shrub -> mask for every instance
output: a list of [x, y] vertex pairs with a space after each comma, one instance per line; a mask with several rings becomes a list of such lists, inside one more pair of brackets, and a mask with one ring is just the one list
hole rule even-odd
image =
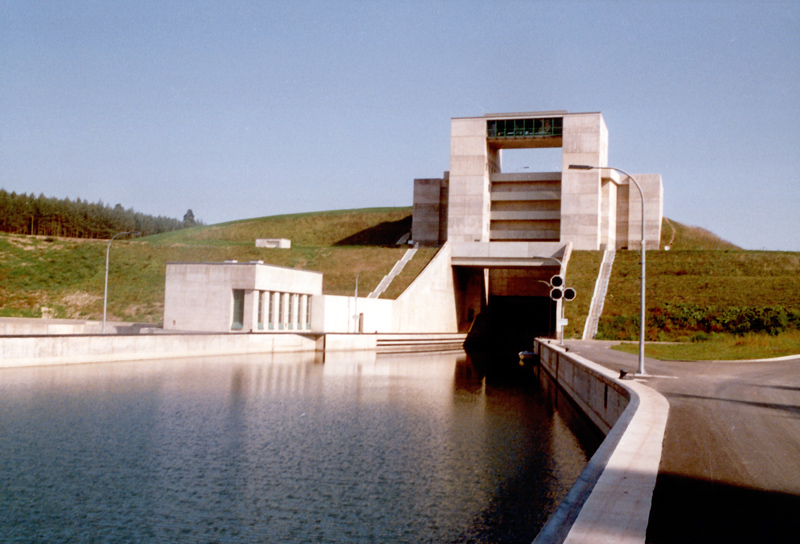
[[[800, 330], [800, 311], [787, 309], [781, 306], [752, 307], [748, 306], [733, 306], [723, 308], [686, 303], [671, 304], [667, 303], [649, 309], [646, 336], [648, 340], [657, 340], [662, 341], [669, 338], [689, 337], [692, 342], [708, 340], [708, 334], [719, 333], [742, 335], [750, 333], [766, 333], [773, 336], [788, 330]], [[617, 315], [602, 319], [598, 327], [597, 339], [626, 340], [638, 338], [638, 316], [623, 316]]]

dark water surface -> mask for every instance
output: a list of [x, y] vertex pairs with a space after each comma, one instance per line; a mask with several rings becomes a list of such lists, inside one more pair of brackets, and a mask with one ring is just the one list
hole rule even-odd
[[383, 356], [350, 353], [327, 357], [324, 364], [307, 355], [276, 355], [65, 366], [0, 370], [0, 542], [250, 542], [309, 543], [530, 542], [579, 474], [596, 444], [576, 436], [530, 381], [519, 375], [486, 375], [462, 354]]

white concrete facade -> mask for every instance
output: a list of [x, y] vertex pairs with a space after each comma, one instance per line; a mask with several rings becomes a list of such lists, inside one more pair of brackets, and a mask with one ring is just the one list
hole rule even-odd
[[450, 247], [446, 244], [403, 294], [396, 300], [330, 295], [322, 295], [322, 273], [266, 265], [260, 262], [246, 263], [168, 263], [165, 296], [164, 329], [175, 331], [338, 334], [349, 333], [458, 333], [456, 294], [450, 260]]
[[[628, 180], [609, 170], [575, 170], [568, 167], [573, 164], [608, 167], [608, 130], [601, 113], [569, 113], [565, 111], [489, 114], [481, 117], [451, 119], [450, 171], [441, 179], [415, 179], [412, 236], [414, 242], [436, 246], [446, 240], [456, 243], [482, 243], [516, 241], [573, 243], [574, 249], [639, 248], [641, 232], [641, 203], [637, 193], [629, 198]], [[561, 148], [562, 167], [560, 172], [508, 173], [502, 171], [502, 149]], [[658, 249], [663, 209], [663, 192], [660, 174], [633, 174], [644, 190], [646, 218], [646, 240], [649, 248]]]
[[322, 294], [322, 273], [266, 265], [260, 262], [243, 263], [226, 262], [222, 263], [168, 263], [166, 275], [164, 329], [215, 332], [302, 332], [311, 330], [311, 298]]

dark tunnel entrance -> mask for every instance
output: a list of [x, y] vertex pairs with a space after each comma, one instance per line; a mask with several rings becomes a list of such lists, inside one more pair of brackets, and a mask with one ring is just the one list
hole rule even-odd
[[490, 295], [487, 307], [477, 317], [468, 337], [466, 345], [471, 349], [488, 349], [518, 353], [518, 352], [532, 349], [534, 337], [554, 337], [556, 326], [556, 303], [547, 296], [510, 296]]

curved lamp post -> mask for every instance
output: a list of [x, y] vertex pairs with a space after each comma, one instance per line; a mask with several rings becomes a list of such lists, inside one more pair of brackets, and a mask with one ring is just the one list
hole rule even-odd
[[646, 287], [645, 264], [646, 249], [645, 245], [645, 204], [643, 192], [641, 187], [634, 177], [620, 169], [612, 167], [607, 167], [583, 165], [570, 164], [568, 169], [585, 170], [613, 170], [625, 176], [633, 182], [639, 193], [641, 200], [641, 268], [640, 291], [640, 325], [639, 354], [637, 374], [641, 375], [645, 375], [644, 360], [645, 328], [645, 291]]
[[112, 241], [119, 236], [129, 234], [142, 234], [139, 232], [127, 231], [129, 232], [121, 232], [114, 235], [109, 241], [107, 246], [107, 250], [105, 268], [104, 300], [103, 301], [103, 312], [102, 333], [105, 334], [106, 330], [107, 304], [108, 280], [110, 250]]

